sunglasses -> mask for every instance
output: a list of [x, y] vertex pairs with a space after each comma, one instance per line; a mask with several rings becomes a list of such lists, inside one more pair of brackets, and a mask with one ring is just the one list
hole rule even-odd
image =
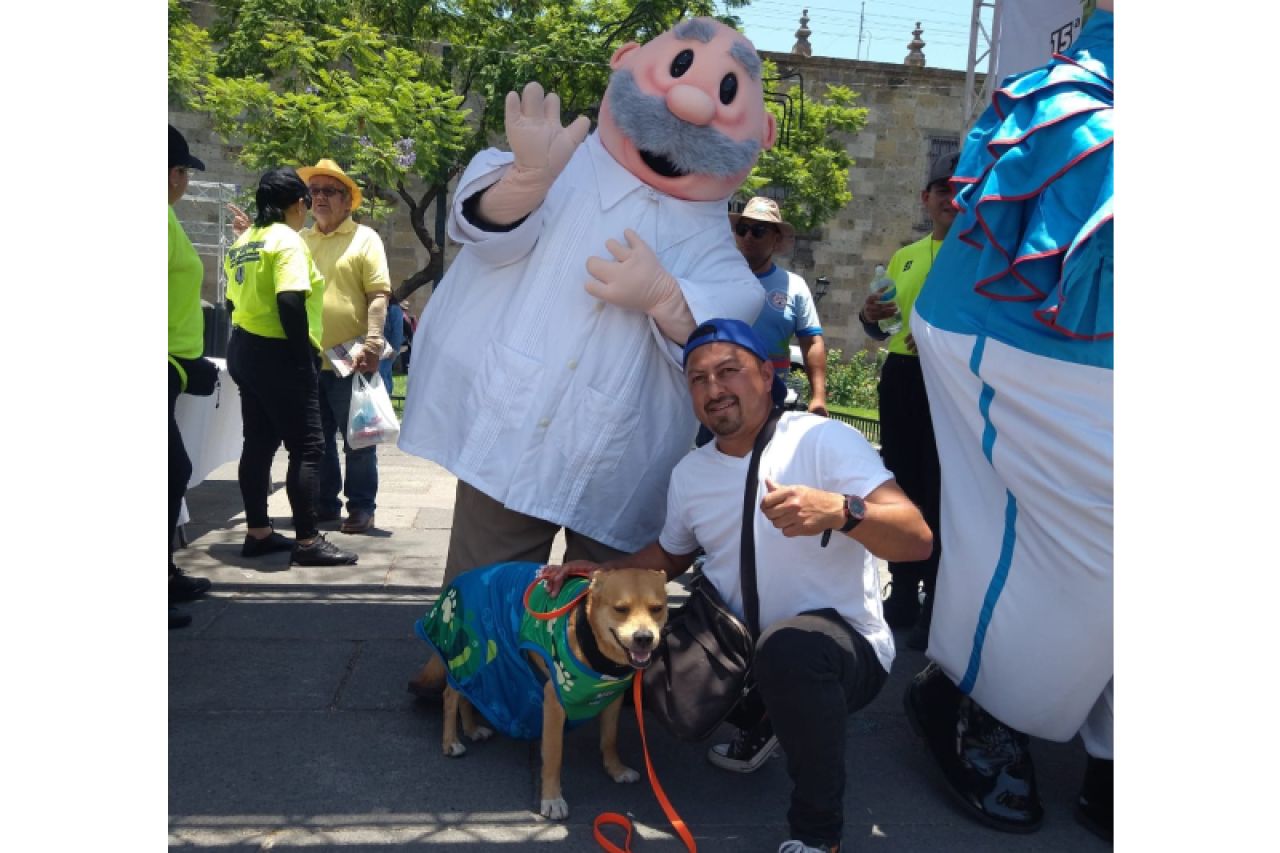
[[337, 196], [345, 196], [347, 193], [346, 189], [330, 187], [317, 187], [310, 190], [313, 196], [324, 198], [329, 198]]
[[777, 232], [776, 226], [768, 223], [756, 223], [749, 225], [741, 220], [735, 227], [735, 233], [740, 237], [744, 237], [749, 233], [756, 239], [761, 239], [768, 234]]

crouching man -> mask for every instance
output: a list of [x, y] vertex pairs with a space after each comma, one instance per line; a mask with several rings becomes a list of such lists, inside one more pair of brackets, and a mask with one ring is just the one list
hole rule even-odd
[[780, 390], [765, 346], [747, 324], [732, 319], [714, 319], [695, 328], [683, 350], [684, 369], [696, 416], [716, 438], [683, 458], [674, 470], [668, 491], [666, 520], [658, 541], [602, 568], [633, 566], [663, 569], [671, 579], [689, 569], [699, 548], [706, 551], [703, 573], [738, 616], [745, 618], [739, 569], [745, 484], [755, 439], [771, 418], [778, 417], [774, 433], [761, 454], [753, 529], [760, 625], [754, 665], [755, 686], [730, 720], [740, 729], [732, 743], [713, 745], [707, 756], [718, 768], [751, 773], [781, 744], [793, 786], [788, 818], [792, 838], [781, 844], [780, 853], [839, 850], [843, 827], [846, 717], [873, 700], [883, 685], [894, 656], [893, 637], [882, 616], [876, 556], [892, 561], [924, 559], [932, 548], [932, 532], [862, 435], [845, 424], [812, 414], [775, 412]]

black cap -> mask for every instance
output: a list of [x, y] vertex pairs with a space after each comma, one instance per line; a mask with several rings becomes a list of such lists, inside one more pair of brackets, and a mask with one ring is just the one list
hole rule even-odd
[[194, 168], [202, 171], [205, 170], [205, 164], [190, 153], [189, 146], [183, 135], [173, 126], [169, 124], [169, 152], [168, 156], [170, 169], [180, 166]]
[[959, 151], [940, 154], [931, 164], [927, 182], [924, 189], [928, 190], [934, 183], [950, 179], [953, 175], [957, 166], [960, 155]]

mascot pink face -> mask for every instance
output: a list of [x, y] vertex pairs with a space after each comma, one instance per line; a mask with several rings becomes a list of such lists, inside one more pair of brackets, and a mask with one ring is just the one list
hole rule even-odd
[[760, 60], [752, 44], [735, 30], [706, 17], [683, 22], [642, 46], [630, 42], [617, 50], [610, 61], [614, 70], [600, 110], [598, 133], [604, 146], [616, 160], [645, 183], [671, 196], [694, 201], [709, 201], [727, 198], [738, 188], [754, 166], [760, 151], [772, 147], [776, 134], [776, 119], [764, 108]]

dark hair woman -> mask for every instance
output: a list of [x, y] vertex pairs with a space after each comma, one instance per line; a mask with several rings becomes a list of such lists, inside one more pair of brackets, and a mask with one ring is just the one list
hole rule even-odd
[[[318, 530], [315, 507], [324, 445], [318, 395], [318, 377], [324, 283], [298, 230], [303, 226], [312, 199], [306, 186], [292, 167], [268, 170], [258, 181], [255, 224], [238, 238], [228, 252], [226, 263], [233, 329], [228, 348], [228, 370], [240, 389], [244, 440], [238, 475], [249, 529], [241, 553], [248, 558], [291, 549], [294, 565], [336, 565], [356, 563], [357, 556], [328, 542]], [[267, 510], [271, 482], [270, 469], [276, 451], [283, 441], [289, 456], [285, 487], [292, 510], [296, 541], [274, 532]]]

